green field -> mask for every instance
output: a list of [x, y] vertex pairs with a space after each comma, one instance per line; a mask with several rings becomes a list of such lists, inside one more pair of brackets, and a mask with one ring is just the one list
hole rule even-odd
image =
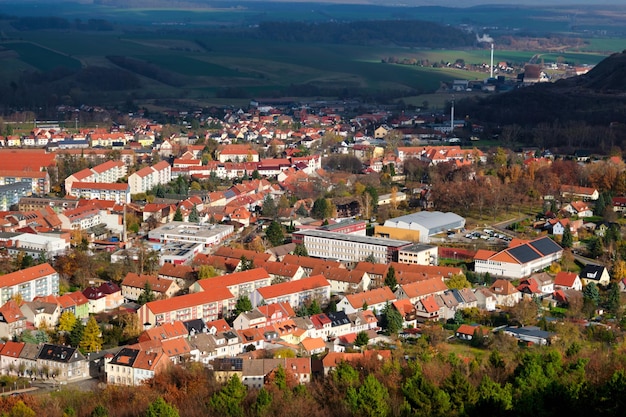
[[22, 42], [11, 42], [1, 44], [6, 48], [16, 51], [22, 61], [42, 71], [48, 71], [58, 67], [65, 67], [75, 69], [82, 67], [80, 61], [70, 57], [30, 43]]

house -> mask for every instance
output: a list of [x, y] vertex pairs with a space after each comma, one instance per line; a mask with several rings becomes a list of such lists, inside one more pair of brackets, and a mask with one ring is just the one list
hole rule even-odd
[[582, 287], [583, 285], [579, 275], [573, 272], [559, 271], [555, 277], [554, 281], [554, 285], [555, 289], [572, 289], [578, 291], [582, 291]]
[[598, 190], [590, 187], [586, 187], [570, 185], [561, 185], [561, 196], [565, 198], [570, 198], [574, 199], [578, 198], [584, 201], [594, 201], [599, 198], [599, 194]]
[[36, 299], [32, 301], [23, 303], [20, 307], [20, 310], [26, 318], [28, 322], [33, 324], [37, 328], [54, 328], [58, 323], [59, 318], [61, 314], [61, 306], [56, 300], [53, 302], [47, 302], [40, 299]]
[[578, 216], [580, 218], [590, 217], [593, 216], [593, 211], [587, 203], [582, 201], [575, 201], [570, 203], [563, 206], [562, 210], [572, 215]]
[[498, 306], [499, 305], [510, 307], [516, 305], [521, 299], [522, 294], [511, 284], [511, 282], [505, 279], [497, 279], [489, 288], [496, 298]]
[[495, 295], [488, 289], [483, 287], [484, 288], [479, 288], [475, 290], [474, 294], [477, 300], [477, 307], [484, 310], [489, 311], [495, 311], [497, 303], [497, 299]]
[[482, 333], [482, 329], [480, 325], [476, 325], [463, 324], [456, 330], [455, 335], [458, 339], [463, 340], [469, 341], [473, 339], [475, 332], [478, 331]]
[[408, 299], [403, 299], [401, 300], [397, 300], [392, 303], [393, 307], [400, 313], [403, 318], [403, 328], [410, 327], [416, 327], [417, 323], [417, 311], [414, 304]]
[[323, 338], [318, 337], [316, 338], [306, 338], [301, 341], [300, 344], [301, 349], [309, 356], [325, 352], [326, 348], [326, 344]]
[[5, 374], [9, 375], [14, 372], [18, 373], [20, 362], [21, 364], [20, 357], [21, 352], [25, 345], [25, 342], [15, 342], [8, 340], [0, 346], [0, 370]]
[[21, 335], [24, 330], [25, 331], [27, 318], [22, 312], [14, 300], [10, 300], [0, 307], [0, 338], [10, 340]]
[[337, 304], [337, 311], [343, 311], [347, 314], [352, 314], [365, 309], [372, 311], [376, 314], [381, 314], [382, 310], [390, 303], [394, 302], [397, 298], [390, 288], [385, 286], [380, 288], [375, 289], [358, 293], [345, 295]]
[[40, 349], [36, 359], [37, 364], [40, 369], [48, 368], [54, 371], [56, 381], [71, 381], [90, 378], [89, 371], [89, 362], [76, 347], [64, 346], [45, 343]]
[[443, 319], [443, 307], [438, 304], [435, 296], [431, 295], [420, 299], [415, 303], [417, 319], [422, 321], [429, 320], [436, 320]]
[[398, 299], [403, 299], [407, 298], [414, 304], [421, 299], [430, 296], [443, 294], [448, 288], [441, 278], [435, 277], [399, 286], [395, 293]]
[[336, 294], [342, 294], [359, 292], [368, 290], [370, 286], [370, 278], [366, 271], [350, 270], [343, 268], [333, 268], [320, 271], [318, 272], [325, 276], [328, 281], [331, 285], [331, 293]]
[[125, 347], [118, 351], [111, 360], [106, 363], [105, 368], [106, 380], [108, 384], [116, 385], [137, 386], [142, 384], [147, 380], [152, 378], [170, 365], [165, 354], [160, 350], [154, 350], [146, 351], [135, 348]]
[[607, 286], [610, 282], [611, 277], [610, 276], [607, 268], [603, 266], [599, 265], [587, 264], [581, 271], [579, 275], [583, 285], [587, 285], [588, 283], [593, 282], [598, 285]]
[[235, 298], [249, 296], [255, 290], [264, 287], [269, 287], [272, 283], [272, 278], [268, 272], [262, 268], [256, 268], [248, 270], [234, 273], [222, 276], [200, 280], [190, 287], [190, 292], [210, 291], [214, 288], [219, 287], [224, 287], [229, 289]]
[[150, 290], [157, 299], [164, 299], [173, 297], [181, 289], [174, 280], [167, 279], [158, 277], [158, 276], [138, 274], [129, 272], [121, 283], [122, 296], [128, 301], [137, 301], [141, 295], [148, 289]]
[[105, 282], [96, 287], [92, 286], [83, 290], [83, 295], [89, 300], [89, 313], [99, 313], [108, 310], [114, 309], [120, 306], [124, 303], [124, 299], [122, 295], [121, 289], [117, 284], [110, 282]]

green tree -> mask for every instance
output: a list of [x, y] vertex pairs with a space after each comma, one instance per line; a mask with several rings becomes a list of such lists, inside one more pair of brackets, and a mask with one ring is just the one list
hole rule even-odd
[[599, 304], [600, 298], [599, 290], [597, 285], [593, 282], [589, 282], [583, 289], [582, 294], [583, 292], [583, 299], [591, 303], [595, 308]]
[[263, 216], [272, 218], [276, 218], [276, 217], [278, 213], [278, 209], [275, 202], [273, 197], [269, 194], [263, 199], [262, 212]]
[[308, 252], [305, 245], [303, 244], [296, 244], [293, 254], [299, 256], [303, 256], [308, 257]]
[[605, 212], [605, 209], [607, 205], [605, 200], [604, 193], [600, 193], [597, 200], [596, 199], [594, 210], [594, 214], [597, 216], [604, 216]]
[[260, 417], [265, 415], [271, 405], [272, 401], [272, 397], [268, 391], [264, 388], [261, 388], [258, 393], [253, 408], [256, 416]]
[[386, 417], [390, 414], [389, 398], [389, 394], [386, 387], [380, 382], [376, 378], [373, 374], [369, 374], [358, 389], [353, 387], [349, 387], [346, 396], [346, 400], [352, 412], [356, 415], [366, 417]]
[[[424, 377], [421, 370], [417, 369], [411, 377], [407, 378], [402, 386], [402, 392], [409, 408], [411, 413], [408, 415], [419, 417], [441, 417], [448, 416], [451, 406], [448, 394]], [[417, 367], [417, 365], [412, 366]]]
[[196, 204], [194, 205], [191, 210], [188, 217], [189, 222], [191, 222], [195, 223], [199, 222], [199, 215]]
[[510, 383], [506, 383], [504, 386], [494, 381], [486, 374], [482, 379], [477, 389], [477, 399], [472, 411], [472, 415], [480, 416], [483, 415], [488, 415], [496, 417], [503, 417], [509, 415], [513, 407], [513, 400], [512, 387]]
[[173, 406], [169, 404], [161, 397], [158, 397], [155, 401], [151, 403], [146, 412], [145, 417], [179, 417], [179, 413], [177, 409]]
[[458, 369], [455, 369], [450, 376], [447, 377], [443, 382], [441, 388], [448, 394], [452, 408], [460, 415], [464, 415], [466, 413], [466, 409], [474, 405], [477, 398], [475, 388], [469, 381], [466, 376], [461, 373]]
[[589, 240], [587, 244], [587, 248], [589, 252], [589, 256], [593, 258], [597, 258], [602, 255], [603, 251], [603, 247], [602, 242], [599, 237], [595, 236]]
[[364, 260], [365, 262], [374, 263], [378, 263], [376, 258], [374, 254], [375, 253], [370, 253]]
[[283, 244], [284, 240], [284, 234], [282, 226], [276, 221], [272, 221], [266, 231], [266, 236], [272, 245], [273, 246], [279, 246]]
[[108, 417], [108, 412], [107, 408], [102, 405], [97, 405], [94, 409], [90, 415], [90, 417]]
[[609, 290], [607, 296], [607, 308], [612, 314], [617, 315], [620, 311], [620, 307], [621, 303], [619, 286], [613, 281], [610, 285]]
[[237, 375], [233, 375], [224, 387], [213, 395], [209, 401], [209, 406], [220, 415], [232, 417], [244, 417], [244, 409], [242, 403], [246, 396], [247, 392], [246, 388], [239, 379]]
[[561, 242], [561, 246], [564, 248], [571, 248], [573, 245], [573, 236], [570, 230], [569, 226], [565, 226]]
[[85, 326], [84, 326], [80, 320], [77, 320], [68, 337], [69, 342], [71, 346], [75, 347], [79, 346], [83, 336]]
[[309, 316], [317, 314], [320, 314], [322, 311], [320, 306], [317, 300], [315, 299], [314, 299], [307, 308], [307, 311]]
[[152, 292], [151, 284], [146, 279], [142, 293], [139, 296], [137, 302], [138, 304], [142, 305], [155, 300], [155, 295], [153, 291]]
[[398, 283], [396, 278], [395, 269], [392, 264], [388, 269], [384, 282], [385, 285], [389, 287], [391, 291], [395, 291], [397, 288]]
[[249, 259], [244, 255], [242, 255], [240, 259], [240, 269], [241, 271], [245, 271], [250, 270], [254, 268], [254, 265], [253, 260]]
[[400, 313], [388, 302], [381, 312], [381, 327], [387, 330], [390, 335], [394, 335], [398, 333], [402, 328], [403, 324], [403, 319]]
[[91, 316], [85, 327], [80, 344], [80, 349], [85, 352], [97, 352], [101, 350], [102, 346], [102, 338], [101, 331], [98, 325], [94, 316]]
[[180, 207], [177, 207], [177, 208], [174, 215], [173, 220], [174, 221], [183, 221], [183, 216]]
[[247, 312], [252, 310], [253, 308], [252, 304], [248, 296], [244, 295], [241, 295], [237, 300], [235, 305], [234, 316], [235, 317], [244, 312]]
[[319, 198], [314, 201], [313, 206], [311, 210], [311, 217], [318, 219], [326, 219], [332, 217], [333, 208], [331, 203], [328, 199], [324, 198]]
[[367, 346], [369, 342], [369, 337], [367, 333], [368, 332], [362, 331], [357, 334], [354, 344], [354, 345], [360, 347]]
[[214, 277], [218, 276], [218, 274], [214, 266], [210, 265], [201, 265], [198, 269], [198, 279], [205, 279]]

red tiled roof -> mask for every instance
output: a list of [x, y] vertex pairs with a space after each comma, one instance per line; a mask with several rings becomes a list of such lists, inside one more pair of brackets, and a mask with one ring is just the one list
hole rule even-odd
[[9, 287], [27, 282], [56, 273], [56, 272], [49, 263], [46, 263], [34, 266], [18, 271], [0, 276], [0, 287]]
[[265, 299], [269, 299], [288, 294], [292, 294], [307, 290], [324, 287], [330, 287], [330, 285], [326, 279], [321, 275], [318, 275], [294, 281], [281, 283], [257, 289], [260, 295]]
[[211, 291], [204, 291], [196, 293], [174, 297], [169, 299], [153, 301], [146, 304], [147, 308], [154, 314], [159, 314], [167, 312], [179, 310], [185, 308], [192, 307], [224, 300], [234, 299], [233, 295], [225, 286], [212, 289]]

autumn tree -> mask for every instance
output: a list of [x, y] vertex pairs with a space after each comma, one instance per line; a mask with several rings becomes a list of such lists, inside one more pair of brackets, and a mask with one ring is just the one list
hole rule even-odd
[[101, 331], [96, 321], [94, 316], [91, 316], [85, 327], [80, 344], [80, 349], [85, 352], [97, 352], [101, 350], [102, 346], [102, 340]]
[[65, 310], [59, 318], [58, 327], [59, 332], [71, 332], [75, 325], [76, 325], [77, 319], [73, 312], [69, 310]]
[[471, 284], [468, 280], [465, 275], [461, 274], [453, 274], [449, 279], [445, 281], [446, 285], [449, 289], [454, 289], [471, 288]]
[[219, 275], [216, 270], [214, 266], [210, 265], [200, 265], [198, 269], [198, 279], [205, 279], [215, 277]]

